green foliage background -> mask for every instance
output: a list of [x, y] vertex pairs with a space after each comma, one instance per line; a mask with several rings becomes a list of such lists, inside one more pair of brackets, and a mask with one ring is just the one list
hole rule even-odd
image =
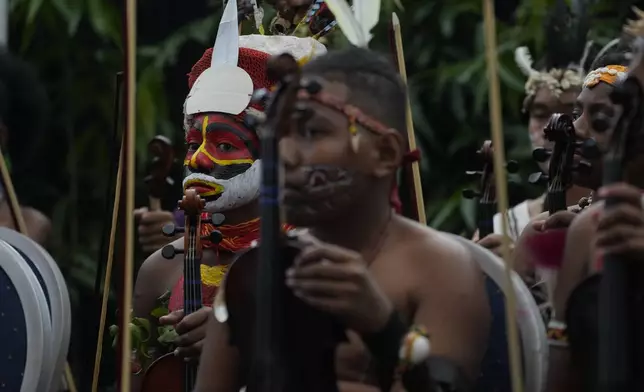
[[[37, 67], [50, 95], [53, 114], [44, 154], [50, 162], [51, 177], [59, 186], [60, 196], [53, 207], [54, 236], [50, 249], [67, 277], [76, 307], [96, 306], [85, 298], [92, 293], [96, 266], [100, 259], [99, 248], [103, 227], [109, 219], [103, 206], [108, 193], [109, 143], [113, 126], [114, 74], [122, 69], [122, 0], [12, 0], [10, 10], [10, 49]], [[440, 1], [436, 0], [401, 0], [403, 9], [392, 0], [386, 0], [373, 47], [388, 52], [387, 27], [390, 13], [395, 9], [401, 18], [415, 127], [423, 158], [421, 162], [425, 204], [430, 225], [439, 229], [470, 235], [474, 228], [474, 202], [461, 200], [461, 190], [469, 183], [464, 173], [474, 159], [474, 152], [489, 135], [486, 67], [484, 55], [481, 0]], [[157, 31], [145, 40], [139, 40], [138, 57], [137, 135], [138, 179], [144, 174], [148, 141], [159, 132], [181, 141], [181, 103], [187, 91], [185, 84], [185, 74], [204, 48], [212, 44], [221, 11], [221, 1], [190, 1], [193, 7], [198, 2], [203, 10], [192, 15], [189, 21], [170, 31]], [[514, 179], [520, 182], [532, 170], [536, 169], [529, 158], [530, 151], [525, 124], [520, 112], [524, 79], [513, 60], [513, 49], [520, 45], [528, 45], [538, 59], [544, 45], [542, 20], [551, 0], [521, 0], [518, 7], [514, 26], [498, 24], [501, 89], [503, 100], [507, 155], [521, 163], [522, 175]], [[593, 38], [603, 44], [616, 35], [629, 9], [629, 1], [590, 0], [594, 3]], [[88, 339], [95, 327], [95, 313], [77, 309], [74, 337], [82, 340], [72, 354], [76, 372], [85, 383], [94, 343]], [[139, 25], [156, 17], [155, 11], [175, 1], [139, 0]], [[170, 76], [167, 70], [176, 68], [187, 47], [198, 48], [179, 71]], [[515, 200], [538, 194], [541, 190], [519, 185], [515, 193]], [[141, 204], [146, 194], [140, 193]], [[172, 206], [172, 197], [165, 204]]]

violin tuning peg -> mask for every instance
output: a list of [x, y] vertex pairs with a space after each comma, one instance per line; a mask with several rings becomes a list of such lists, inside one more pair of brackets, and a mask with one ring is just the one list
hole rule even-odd
[[162, 232], [165, 236], [170, 237], [172, 237], [179, 233], [183, 233], [184, 232], [184, 228], [178, 227], [176, 227], [176, 225], [172, 223], [167, 223], [169, 224], [165, 224], [162, 228]]
[[211, 224], [215, 226], [219, 226], [222, 225], [225, 220], [225, 216], [223, 214], [217, 213], [213, 213], [215, 214], [212, 214], [206, 218], [202, 219], [202, 223], [204, 223]]
[[318, 94], [322, 89], [322, 86], [318, 81], [314, 80], [302, 80], [301, 83], [302, 88], [304, 88], [310, 95], [314, 95]]
[[172, 259], [178, 254], [183, 254], [184, 252], [183, 250], [177, 249], [174, 246], [170, 244], [165, 246], [164, 246], [161, 251], [162, 256], [166, 259]]
[[210, 220], [211, 218], [211, 223], [216, 226], [219, 226], [223, 224], [225, 220], [225, 216], [223, 214], [219, 213], [215, 213], [211, 215]]
[[549, 150], [544, 148], [537, 148], [533, 150], [532, 155], [533, 159], [538, 162], [544, 162], [548, 160], [552, 154], [553, 153]]
[[517, 173], [519, 169], [519, 163], [513, 160], [509, 160], [511, 161], [506, 162], [506, 168], [507, 172], [512, 174]]
[[251, 97], [251, 103], [254, 104], [263, 104], [269, 99], [270, 95], [270, 93], [268, 89], [263, 88], [261, 89], [254, 90], [254, 91]]
[[481, 171], [467, 171], [464, 173], [468, 176], [480, 176], [484, 173]]
[[535, 172], [530, 175], [528, 179], [528, 182], [532, 184], [540, 184], [548, 181], [548, 176], [541, 172]]
[[464, 189], [462, 192], [462, 196], [467, 199], [473, 199], [480, 196], [480, 193], [471, 189]]
[[599, 149], [595, 140], [593, 139], [588, 139], [584, 141], [577, 144], [581, 149], [581, 154], [583, 158], [590, 159], [596, 159], [600, 157], [601, 153]]
[[217, 230], [214, 230], [207, 235], [200, 238], [205, 241], [209, 241], [214, 244], [218, 244], [223, 238], [223, 236], [221, 232]]

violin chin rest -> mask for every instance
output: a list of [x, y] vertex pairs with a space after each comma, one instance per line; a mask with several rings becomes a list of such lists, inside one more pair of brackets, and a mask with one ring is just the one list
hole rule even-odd
[[213, 306], [213, 310], [215, 317], [215, 319], [221, 323], [227, 322], [229, 315], [227, 309], [225, 298], [224, 289], [224, 285], [221, 285], [218, 290], [214, 300]]

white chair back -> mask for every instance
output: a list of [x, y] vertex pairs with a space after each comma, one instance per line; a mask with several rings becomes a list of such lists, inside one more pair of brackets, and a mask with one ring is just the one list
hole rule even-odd
[[[544, 392], [546, 387], [548, 356], [548, 345], [545, 326], [538, 307], [531, 293], [518, 274], [512, 272], [512, 287], [516, 300], [516, 313], [521, 345], [525, 388], [525, 392]], [[448, 234], [463, 244], [469, 249], [483, 271], [503, 292], [506, 298], [507, 292], [505, 265], [503, 260], [488, 250], [467, 239], [456, 235]], [[492, 315], [502, 317], [502, 315]]]
[[69, 295], [64, 278], [57, 264], [47, 251], [29, 237], [10, 229], [0, 227], [0, 239], [14, 247], [27, 261], [43, 285], [43, 289], [48, 300], [49, 312], [51, 319], [51, 337], [48, 341], [52, 344], [50, 355], [47, 359], [47, 369], [42, 376], [43, 384], [42, 392], [55, 392], [59, 391], [69, 346], [71, 330], [71, 308]]
[[48, 360], [51, 354], [51, 322], [45, 293], [35, 273], [20, 254], [10, 245], [0, 239], [0, 348], [0, 385], [8, 391], [33, 392], [42, 392], [46, 391]]

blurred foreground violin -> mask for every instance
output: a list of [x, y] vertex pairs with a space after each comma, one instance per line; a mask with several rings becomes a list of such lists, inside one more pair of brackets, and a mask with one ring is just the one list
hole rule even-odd
[[[636, 354], [633, 338], [636, 327], [641, 328], [642, 319], [633, 300], [636, 296], [634, 290], [642, 288], [634, 286], [630, 271], [634, 266], [622, 257], [608, 253], [604, 258], [599, 293], [598, 308], [599, 337], [598, 364], [598, 382], [600, 391], [620, 391], [639, 390], [643, 387], [642, 376], [636, 376], [635, 364], [641, 361], [641, 352]], [[614, 88], [610, 98], [614, 104], [622, 107], [621, 115], [616, 118], [616, 110], [609, 108], [593, 108], [589, 118], [595, 132], [608, 134], [609, 142], [604, 155], [604, 174], [603, 184], [607, 185], [623, 181], [625, 169], [637, 155], [642, 155], [641, 142], [644, 136], [644, 40], [641, 33], [644, 20], [644, 12], [636, 10], [640, 20], [632, 23], [628, 27], [637, 37], [633, 43], [634, 55], [625, 81]], [[603, 209], [611, 209], [620, 204], [620, 200], [607, 198]]]
[[287, 53], [270, 59], [268, 68], [271, 79], [280, 81], [273, 92], [261, 91], [255, 93], [254, 101], [266, 104], [266, 118], [257, 120], [261, 142], [262, 172], [260, 202], [261, 236], [259, 247], [252, 248], [240, 256], [231, 266], [215, 301], [215, 315], [219, 321], [228, 323], [232, 342], [240, 351], [242, 378], [245, 382], [247, 392], [329, 392], [338, 391], [335, 370], [335, 348], [345, 337], [343, 328], [331, 316], [312, 308], [294, 296], [285, 283], [285, 273], [302, 247], [296, 238], [285, 235], [282, 224], [278, 199], [279, 179], [278, 130], [293, 126], [294, 120], [304, 119], [311, 114], [307, 109], [298, 107], [296, 99], [299, 92], [304, 90], [313, 95], [321, 90], [319, 83], [302, 81], [296, 60]]

